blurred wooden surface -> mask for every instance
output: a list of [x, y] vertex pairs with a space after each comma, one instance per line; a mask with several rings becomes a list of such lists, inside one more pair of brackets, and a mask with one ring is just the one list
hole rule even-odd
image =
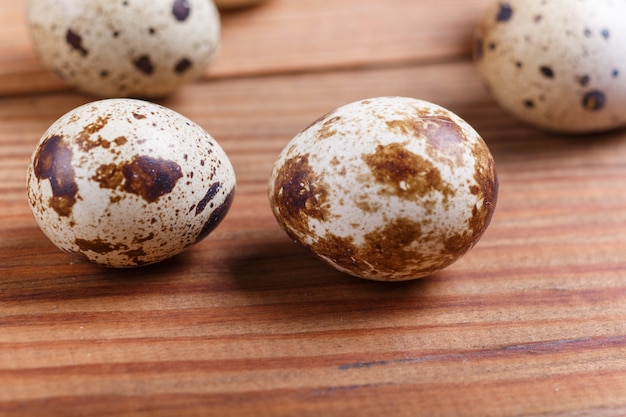
[[[201, 124], [219, 141], [230, 156], [239, 178], [236, 199], [228, 216], [213, 234], [186, 253], [159, 265], [126, 271], [104, 270], [59, 252], [40, 232], [27, 206], [24, 174], [34, 146], [47, 126], [68, 110], [94, 99], [71, 91], [43, 68], [32, 48], [23, 17], [23, 1], [0, 1], [0, 415], [14, 416], [213, 416], [626, 416], [626, 131], [577, 138], [543, 133], [518, 122], [498, 107], [482, 88], [470, 59], [471, 30], [491, 0], [369, 0], [272, 0], [260, 7], [223, 15], [223, 47], [217, 63], [204, 78], [161, 102]], [[266, 196], [266, 177], [279, 151], [295, 134], [325, 112], [350, 101], [381, 95], [414, 96], [444, 105], [467, 120], [481, 133], [495, 156], [500, 182], [500, 198], [491, 226], [476, 247], [460, 261], [433, 277], [406, 283], [376, 283], [345, 276], [324, 265], [292, 243], [274, 221]]]

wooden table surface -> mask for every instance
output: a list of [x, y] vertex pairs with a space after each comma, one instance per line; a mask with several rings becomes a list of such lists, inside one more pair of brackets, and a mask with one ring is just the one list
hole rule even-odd
[[[0, 1], [0, 415], [33, 416], [288, 416], [626, 416], [626, 131], [579, 137], [543, 133], [516, 120], [497, 106], [478, 79], [470, 54], [471, 31], [491, 0], [272, 0], [257, 8], [223, 14], [222, 48], [218, 60], [203, 79], [159, 102], [195, 120], [222, 144], [237, 171], [238, 187], [231, 211], [212, 235], [183, 254], [157, 265], [131, 270], [105, 270], [58, 251], [42, 234], [30, 213], [25, 194], [25, 173], [31, 153], [46, 128], [66, 111], [95, 98], [73, 92], [43, 68], [32, 47], [23, 15], [23, 1]], [[429, 278], [403, 283], [377, 283], [346, 276], [328, 267], [291, 242], [272, 216], [267, 197], [267, 176], [278, 153], [294, 135], [324, 113], [350, 101], [382, 95], [404, 95], [433, 101], [459, 114], [479, 131], [494, 154], [500, 182], [499, 202], [490, 227], [475, 248], [451, 267]]]

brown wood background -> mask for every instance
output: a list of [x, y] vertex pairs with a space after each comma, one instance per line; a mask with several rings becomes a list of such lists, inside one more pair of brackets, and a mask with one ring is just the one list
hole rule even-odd
[[[480, 84], [470, 58], [471, 31], [491, 0], [272, 0], [257, 8], [223, 15], [223, 45], [218, 61], [205, 78], [161, 102], [206, 127], [228, 152], [239, 177], [236, 197], [229, 215], [211, 236], [182, 255], [158, 265], [126, 271], [102, 269], [59, 252], [40, 232], [27, 206], [24, 176], [30, 155], [44, 130], [63, 113], [94, 98], [72, 92], [42, 67], [32, 48], [23, 17], [23, 1], [0, 1], [0, 415], [31, 416], [211, 416], [626, 416], [626, 131], [581, 137], [544, 134], [513, 119], [496, 105]], [[279, 151], [295, 134], [324, 113], [350, 101], [381, 95], [405, 95], [435, 101], [462, 116], [481, 133], [495, 156], [500, 182], [500, 198], [491, 226], [478, 245], [455, 265], [432, 277], [407, 283], [376, 283], [345, 276], [324, 265], [290, 242], [272, 217], [266, 195], [266, 178]]]

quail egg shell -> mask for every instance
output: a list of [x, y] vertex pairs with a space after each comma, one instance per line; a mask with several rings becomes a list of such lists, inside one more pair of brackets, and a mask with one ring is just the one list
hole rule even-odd
[[626, 3], [622, 0], [509, 0], [495, 2], [486, 12], [475, 33], [474, 58], [479, 73], [488, 89], [499, 104], [518, 118], [539, 128], [564, 133], [587, 133], [609, 130], [626, 125], [626, 28], [624, 22]]
[[278, 223], [291, 238], [340, 271], [366, 279], [385, 281], [409, 280], [430, 275], [452, 264], [474, 246], [488, 226], [496, 205], [498, 185], [493, 158], [486, 144], [471, 126], [451, 111], [432, 103], [408, 97], [378, 97], [347, 104], [322, 117], [293, 138], [282, 151], [274, 165], [269, 183], [269, 200]]
[[111, 267], [132, 267], [155, 263], [177, 254], [198, 242], [214, 230], [229, 210], [235, 190], [235, 175], [228, 157], [216, 141], [202, 128], [173, 110], [145, 101], [123, 98], [114, 98], [88, 103], [72, 110], [53, 123], [41, 138], [33, 154], [27, 175], [28, 200], [37, 223], [48, 238], [63, 251], [80, 255], [98, 264]]
[[216, 7], [212, 0], [98, 0], [85, 1], [64, 0], [27, 0], [27, 17], [33, 41], [44, 63], [70, 85], [81, 91], [105, 98], [114, 97], [158, 97], [170, 94], [182, 85], [202, 76], [213, 61], [219, 48], [220, 38], [220, 18]]

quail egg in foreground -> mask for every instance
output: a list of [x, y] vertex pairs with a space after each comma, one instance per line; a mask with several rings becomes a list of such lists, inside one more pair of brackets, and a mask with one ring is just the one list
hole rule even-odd
[[174, 111], [150, 102], [124, 98], [103, 100], [83, 105], [67, 113], [51, 125], [41, 138], [32, 157], [27, 176], [28, 200], [35, 218], [45, 235], [63, 251], [80, 255], [98, 264], [111, 267], [131, 267], [151, 264], [173, 256], [198, 242], [214, 230], [226, 214], [232, 202], [235, 188], [235, 175], [228, 157], [216, 141], [201, 127]]
[[500, 105], [518, 118], [537, 127], [563, 133], [588, 133], [626, 126], [626, 27], [624, 23], [626, 4], [623, 0], [510, 0], [493, 2], [476, 30], [474, 46], [474, 59], [479, 73], [489, 91]]
[[486, 144], [471, 126], [452, 112], [429, 102], [403, 97], [380, 97], [355, 102], [339, 108], [322, 117], [292, 139], [276, 160], [269, 182], [269, 200], [278, 223], [291, 238], [340, 271], [362, 278], [385, 281], [409, 280], [430, 275], [453, 263], [473, 247], [486, 230], [496, 206], [498, 184], [493, 158]]
[[105, 98], [112, 97], [160, 97], [171, 93], [184, 84], [202, 76], [216, 57], [220, 41], [220, 17], [213, 0], [94, 0], [86, 1], [64, 0], [27, 0], [27, 17], [32, 39], [45, 65], [78, 90]]

